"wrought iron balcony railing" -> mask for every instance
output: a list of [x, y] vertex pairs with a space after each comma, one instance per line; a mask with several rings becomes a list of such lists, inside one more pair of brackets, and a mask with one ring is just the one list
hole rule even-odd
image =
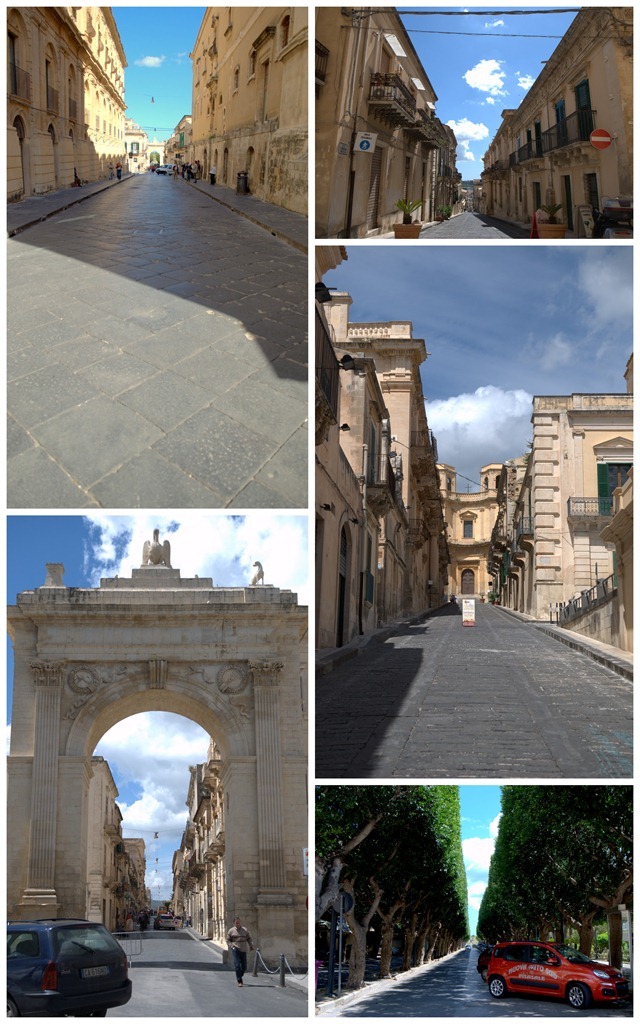
[[316, 379], [330, 408], [334, 421], [337, 420], [339, 389], [339, 365], [324, 322], [316, 308], [315, 331], [315, 339]]
[[395, 125], [412, 125], [416, 118], [416, 100], [399, 76], [392, 74], [374, 73], [371, 77], [369, 100], [369, 106], [373, 107], [380, 116]]
[[9, 90], [11, 95], [30, 101], [31, 99], [31, 78], [30, 74], [11, 62], [8, 66], [9, 80]]
[[315, 44], [315, 74], [316, 84], [324, 84], [326, 81], [326, 73], [329, 53], [330, 51], [316, 39]]
[[603, 517], [607, 518], [612, 515], [613, 507], [613, 497], [575, 497], [568, 499], [567, 506], [568, 514], [569, 518], [591, 518]]
[[542, 133], [539, 139], [529, 141], [514, 152], [510, 154], [509, 163], [511, 167], [562, 148], [582, 142], [588, 142], [591, 133], [596, 126], [596, 110], [583, 109], [574, 112]]

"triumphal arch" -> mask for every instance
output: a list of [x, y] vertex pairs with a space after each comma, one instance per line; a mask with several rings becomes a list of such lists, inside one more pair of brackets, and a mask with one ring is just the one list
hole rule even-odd
[[214, 586], [212, 579], [182, 579], [156, 533], [145, 546], [142, 565], [128, 578], [103, 578], [98, 589], [66, 587], [61, 564], [48, 564], [44, 586], [18, 594], [16, 605], [9, 608], [9, 627], [15, 655], [11, 748], [8, 766], [8, 912], [10, 919], [85, 917], [87, 893], [87, 802], [93, 750], [104, 733], [119, 721], [142, 711], [169, 711], [196, 721], [215, 741], [220, 752], [225, 805], [224, 864], [228, 917], [239, 916], [268, 954], [284, 953], [298, 962], [306, 961], [307, 919], [303, 852], [307, 844], [307, 747], [306, 676], [307, 613], [292, 592], [262, 583], [241, 587]]

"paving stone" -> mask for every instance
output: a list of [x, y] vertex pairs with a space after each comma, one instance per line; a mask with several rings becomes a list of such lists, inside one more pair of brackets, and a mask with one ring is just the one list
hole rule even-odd
[[208, 391], [169, 371], [163, 371], [121, 395], [120, 401], [159, 427], [165, 432], [188, 419], [194, 413], [210, 404], [211, 396]]
[[35, 442], [25, 430], [9, 415], [7, 418], [7, 453], [8, 459], [21, 453], [35, 447]]
[[43, 367], [10, 382], [7, 389], [7, 398], [8, 410], [20, 424], [27, 428], [31, 428], [52, 418], [65, 410], [81, 406], [97, 396], [96, 389], [87, 382], [58, 364]]
[[86, 507], [87, 496], [51, 458], [39, 447], [35, 447], [14, 456], [8, 464], [8, 507], [14, 509], [29, 509], [34, 507], [61, 508]]
[[156, 368], [148, 363], [128, 353], [117, 352], [98, 362], [86, 367], [78, 372], [97, 389], [112, 397], [116, 397], [138, 383], [152, 377], [156, 372]]
[[242, 423], [250, 423], [255, 431], [284, 443], [306, 418], [308, 411], [307, 405], [289, 396], [286, 404], [278, 400], [279, 396], [273, 389], [257, 380], [250, 378], [222, 394], [216, 395], [213, 406]]
[[102, 507], [118, 508], [122, 507], [195, 508], [222, 508], [224, 503], [222, 495], [189, 476], [178, 467], [153, 451], [145, 451], [131, 459], [123, 466], [92, 486], [92, 490]]
[[245, 362], [235, 359], [227, 353], [222, 353], [211, 347], [207, 347], [175, 364], [174, 369], [176, 373], [196, 383], [209, 391], [212, 397], [220, 393], [224, 393], [250, 376], [252, 368]]
[[55, 363], [55, 359], [48, 351], [29, 344], [8, 354], [7, 361], [7, 380], [12, 381]]

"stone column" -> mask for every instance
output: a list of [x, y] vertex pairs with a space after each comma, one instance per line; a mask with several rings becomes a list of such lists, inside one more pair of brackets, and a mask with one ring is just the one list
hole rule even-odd
[[282, 783], [278, 678], [284, 664], [280, 662], [251, 662], [250, 666], [254, 675], [256, 751], [258, 827], [258, 836], [260, 860], [260, 889], [282, 889], [285, 884], [284, 855], [284, 818], [282, 798]]
[[65, 662], [34, 661], [30, 664], [34, 674], [36, 694], [35, 701], [35, 727], [27, 887], [22, 901], [24, 905], [47, 906], [51, 912], [58, 904], [55, 886], [56, 819], [57, 813], [59, 739], [60, 733], [61, 697]]

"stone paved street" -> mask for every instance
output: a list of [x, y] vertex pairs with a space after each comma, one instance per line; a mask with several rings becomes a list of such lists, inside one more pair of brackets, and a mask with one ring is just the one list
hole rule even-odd
[[316, 681], [316, 775], [320, 778], [630, 778], [632, 774], [632, 683], [501, 609], [476, 603], [476, 627], [463, 627], [460, 615], [447, 606], [419, 625], [405, 627], [383, 643], [376, 643]]
[[147, 174], [133, 177], [13, 237], [8, 243], [8, 504], [10, 508], [134, 507], [304, 507], [307, 503], [307, 260], [303, 253], [179, 180]]
[[517, 225], [482, 215], [466, 212], [451, 218], [447, 221], [425, 227], [420, 235], [420, 239], [468, 239], [487, 240], [511, 238], [529, 238], [529, 230]]

